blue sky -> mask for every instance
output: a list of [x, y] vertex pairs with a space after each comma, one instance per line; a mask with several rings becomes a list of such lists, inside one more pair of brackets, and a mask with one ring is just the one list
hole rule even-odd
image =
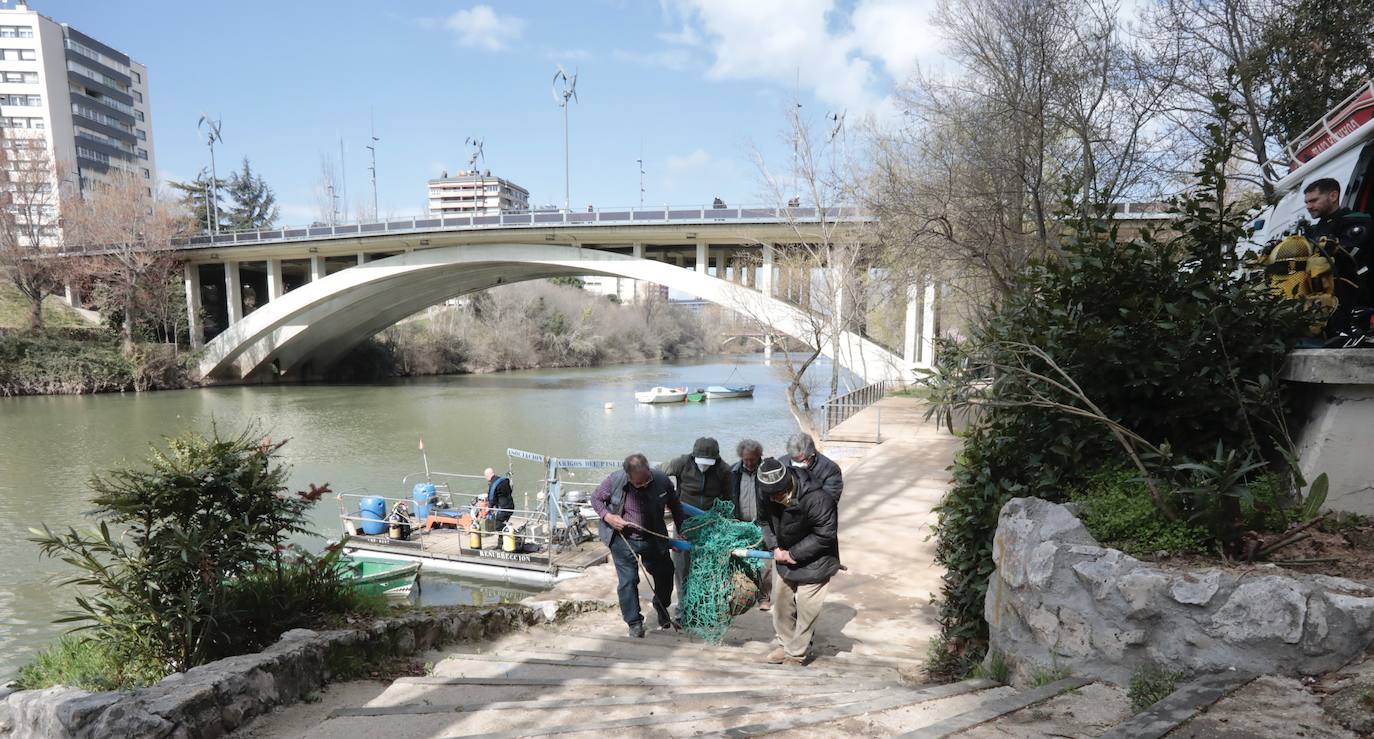
[[768, 162], [786, 163], [785, 109], [795, 96], [814, 121], [833, 111], [847, 111], [852, 130], [863, 116], [890, 117], [893, 83], [932, 58], [934, 45], [926, 22], [930, 0], [703, 0], [543, 2], [265, 2], [32, 0], [35, 9], [130, 54], [148, 65], [157, 163], [162, 178], [190, 178], [209, 160], [196, 124], [202, 112], [222, 118], [224, 140], [215, 153], [222, 174], [246, 155], [277, 192], [285, 223], [302, 223], [316, 218], [321, 154], [339, 158], [339, 138], [344, 140], [349, 209], [371, 197], [368, 161], [369, 114], [376, 116], [378, 184], [381, 215], [410, 216], [423, 209], [426, 179], [466, 166], [468, 135], [484, 139], [487, 168], [528, 188], [535, 204], [563, 204], [562, 117], [549, 89], [556, 63], [579, 72], [578, 99], [571, 112], [572, 206], [637, 205], [642, 149], [647, 203], [764, 202], [753, 151], [757, 148]]

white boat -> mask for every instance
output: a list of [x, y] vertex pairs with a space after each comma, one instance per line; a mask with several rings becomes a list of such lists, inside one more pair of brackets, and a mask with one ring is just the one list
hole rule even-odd
[[751, 384], [749, 385], [727, 386], [711, 386], [707, 388], [706, 395], [708, 399], [743, 398], [752, 397], [754, 392], [755, 386]]
[[647, 391], [636, 392], [635, 396], [638, 402], [648, 404], [677, 403], [684, 402], [688, 393], [688, 388], [670, 388], [657, 386]]

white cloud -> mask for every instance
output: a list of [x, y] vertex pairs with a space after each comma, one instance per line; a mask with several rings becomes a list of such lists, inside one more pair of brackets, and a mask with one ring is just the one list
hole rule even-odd
[[739, 168], [734, 160], [718, 157], [710, 153], [703, 148], [698, 147], [690, 152], [668, 156], [664, 161], [664, 172], [661, 178], [661, 189], [671, 196], [695, 198], [702, 202], [706, 202], [717, 193], [696, 192], [686, 193], [681, 191], [684, 186], [693, 186], [704, 181], [731, 182], [738, 179]]
[[674, 33], [661, 33], [657, 34], [657, 38], [662, 42], [677, 46], [682, 46], [695, 47], [700, 45], [702, 41], [701, 37], [695, 29], [689, 25], [684, 24], [678, 32]]
[[636, 52], [617, 50], [613, 52], [612, 58], [616, 61], [642, 66], [660, 67], [676, 71], [682, 71], [689, 68], [692, 60], [690, 55], [685, 49], [677, 48], [648, 52]]
[[575, 61], [586, 60], [592, 58], [592, 53], [586, 49], [580, 48], [574, 48], [572, 49], [550, 51], [547, 58], [559, 61]]
[[444, 20], [442, 26], [455, 33], [459, 43], [464, 46], [499, 51], [522, 36], [525, 24], [524, 19], [511, 15], [500, 15], [488, 5], [476, 5], [471, 8], [457, 11]]
[[675, 13], [699, 33], [714, 59], [707, 74], [718, 79], [768, 81], [793, 91], [799, 85], [826, 103], [861, 114], [868, 112], [887, 119], [894, 111], [890, 95], [893, 84], [907, 78], [920, 62], [938, 52], [927, 19], [932, 0], [859, 0], [847, 16], [833, 0], [754, 0], [746, 4], [729, 0], [679, 0]]

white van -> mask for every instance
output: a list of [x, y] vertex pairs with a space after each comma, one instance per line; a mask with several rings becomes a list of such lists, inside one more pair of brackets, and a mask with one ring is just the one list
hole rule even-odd
[[1275, 184], [1278, 202], [1262, 211], [1252, 222], [1256, 230], [1252, 243], [1262, 246], [1293, 231], [1300, 220], [1311, 220], [1304, 206], [1303, 189], [1319, 179], [1334, 178], [1342, 187], [1342, 206], [1358, 212], [1374, 213], [1374, 80], [1370, 80], [1286, 147], [1283, 153], [1272, 162], [1266, 174]]

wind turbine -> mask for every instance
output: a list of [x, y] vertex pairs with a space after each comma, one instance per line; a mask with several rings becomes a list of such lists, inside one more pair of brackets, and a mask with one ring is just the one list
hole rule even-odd
[[365, 147], [370, 151], [371, 157], [371, 165], [369, 168], [371, 173], [373, 201], [373, 210], [372, 217], [375, 221], [378, 216], [378, 203], [377, 188], [376, 165], [376, 145], [381, 139], [375, 135], [375, 119], [370, 115], [370, 135], [371, 143]]
[[577, 71], [570, 76], [559, 64], [552, 81], [552, 93], [556, 103], [563, 109], [565, 154], [565, 210], [570, 212], [570, 172], [568, 111], [570, 98], [574, 103], [578, 101], [576, 93]]
[[833, 124], [828, 139], [828, 143], [833, 143], [836, 137], [840, 135], [845, 125], [845, 118], [848, 110], [837, 113], [830, 113], [827, 117]]
[[214, 152], [215, 142], [222, 142], [221, 127], [221, 121], [217, 119], [212, 119], [206, 114], [202, 114], [198, 122], [198, 130], [205, 131], [211, 159], [211, 179], [209, 184], [211, 191], [207, 198], [207, 231], [213, 234], [218, 232], [217, 189], [217, 177]]
[[473, 147], [469, 162], [469, 170], [476, 171], [476, 164], [479, 159], [485, 164], [484, 149], [484, 141], [474, 136], [470, 136], [465, 139], [465, 144]]

